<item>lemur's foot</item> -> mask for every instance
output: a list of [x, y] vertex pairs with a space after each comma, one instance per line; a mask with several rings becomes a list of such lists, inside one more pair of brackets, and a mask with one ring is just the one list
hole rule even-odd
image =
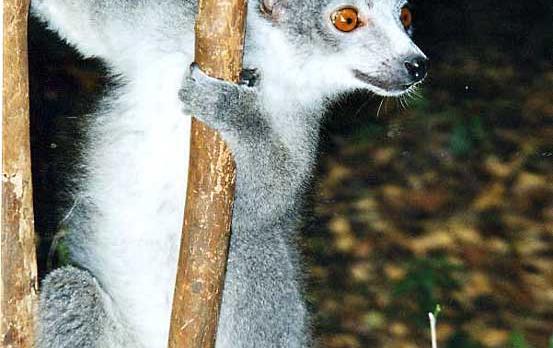
[[241, 71], [239, 84], [244, 85], [249, 87], [253, 87], [257, 86], [260, 79], [260, 73], [258, 69], [256, 68], [246, 68]]

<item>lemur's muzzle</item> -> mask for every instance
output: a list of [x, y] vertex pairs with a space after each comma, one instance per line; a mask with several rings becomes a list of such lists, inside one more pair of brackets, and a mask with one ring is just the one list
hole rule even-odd
[[415, 83], [422, 81], [425, 77], [427, 73], [428, 59], [422, 56], [414, 56], [416, 57], [411, 57], [407, 60], [404, 63], [407, 70], [411, 79]]

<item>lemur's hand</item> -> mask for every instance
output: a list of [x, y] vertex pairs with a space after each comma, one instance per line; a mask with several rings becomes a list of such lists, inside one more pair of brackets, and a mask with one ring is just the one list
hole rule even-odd
[[[243, 68], [240, 74], [240, 80], [237, 84], [249, 87], [256, 87], [260, 80], [260, 74], [257, 68]], [[189, 68], [189, 76], [194, 79], [200, 81], [205, 78], [210, 79], [214, 79], [218, 81], [227, 82], [227, 81], [217, 79], [210, 77], [202, 71], [197, 63], [193, 62]]]
[[183, 109], [184, 113], [192, 115], [209, 124], [209, 120], [216, 115], [219, 110], [224, 110], [224, 106], [229, 98], [233, 99], [232, 95], [235, 94], [233, 84], [225, 81], [210, 77], [201, 70], [198, 64], [192, 63], [189, 69], [189, 74], [185, 77], [179, 93], [179, 97], [183, 104]]
[[192, 63], [190, 67], [188, 76], [185, 77], [180, 91], [179, 92], [179, 97], [183, 104], [183, 112], [195, 116], [212, 128], [221, 131], [232, 131], [238, 128], [243, 129], [245, 125], [244, 118], [240, 116], [249, 113], [248, 109], [257, 104], [257, 90], [256, 85], [259, 80], [259, 75], [256, 69], [252, 69], [244, 70], [241, 75], [241, 80], [238, 84], [210, 77], [202, 71], [197, 63]]

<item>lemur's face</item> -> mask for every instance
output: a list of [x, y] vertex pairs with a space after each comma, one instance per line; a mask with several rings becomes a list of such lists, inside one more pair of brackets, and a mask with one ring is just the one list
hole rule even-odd
[[263, 0], [277, 10], [278, 21], [287, 31], [295, 46], [309, 56], [311, 60], [320, 67], [321, 78], [322, 84], [334, 80], [338, 89], [368, 89], [379, 95], [398, 96], [408, 91], [421, 82], [426, 75], [427, 58], [410, 38], [412, 15], [406, 0]]
[[422, 81], [426, 77], [427, 58], [413, 42], [410, 37], [412, 20], [412, 15], [408, 5], [405, 1], [391, 0], [373, 0], [365, 1], [349, 0], [336, 2], [332, 2], [322, 10], [322, 14], [324, 25], [322, 29], [324, 34], [334, 40], [338, 50], [337, 54], [342, 55], [347, 69], [353, 77], [351, 84], [356, 87], [365, 87], [380, 95], [400, 95]]

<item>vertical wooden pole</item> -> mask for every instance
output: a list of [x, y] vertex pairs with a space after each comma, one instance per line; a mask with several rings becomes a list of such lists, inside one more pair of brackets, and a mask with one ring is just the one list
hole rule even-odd
[[37, 288], [37, 270], [35, 248], [31, 171], [29, 127], [29, 103], [27, 53], [27, 21], [29, 0], [4, 0], [3, 27], [3, 54], [2, 157], [2, 188], [0, 266], [0, 285], [1, 347], [20, 347], [25, 348], [33, 346], [34, 336], [33, 330]]
[[[185, 215], [174, 299], [169, 341], [169, 348], [209, 348], [214, 347], [228, 251], [235, 175], [234, 163], [229, 150], [219, 136], [194, 118], [192, 125], [191, 156], [190, 160]], [[213, 77], [237, 82], [241, 71], [246, 13], [246, 0], [199, 0], [196, 22], [196, 42], [195, 59], [203, 71]]]

